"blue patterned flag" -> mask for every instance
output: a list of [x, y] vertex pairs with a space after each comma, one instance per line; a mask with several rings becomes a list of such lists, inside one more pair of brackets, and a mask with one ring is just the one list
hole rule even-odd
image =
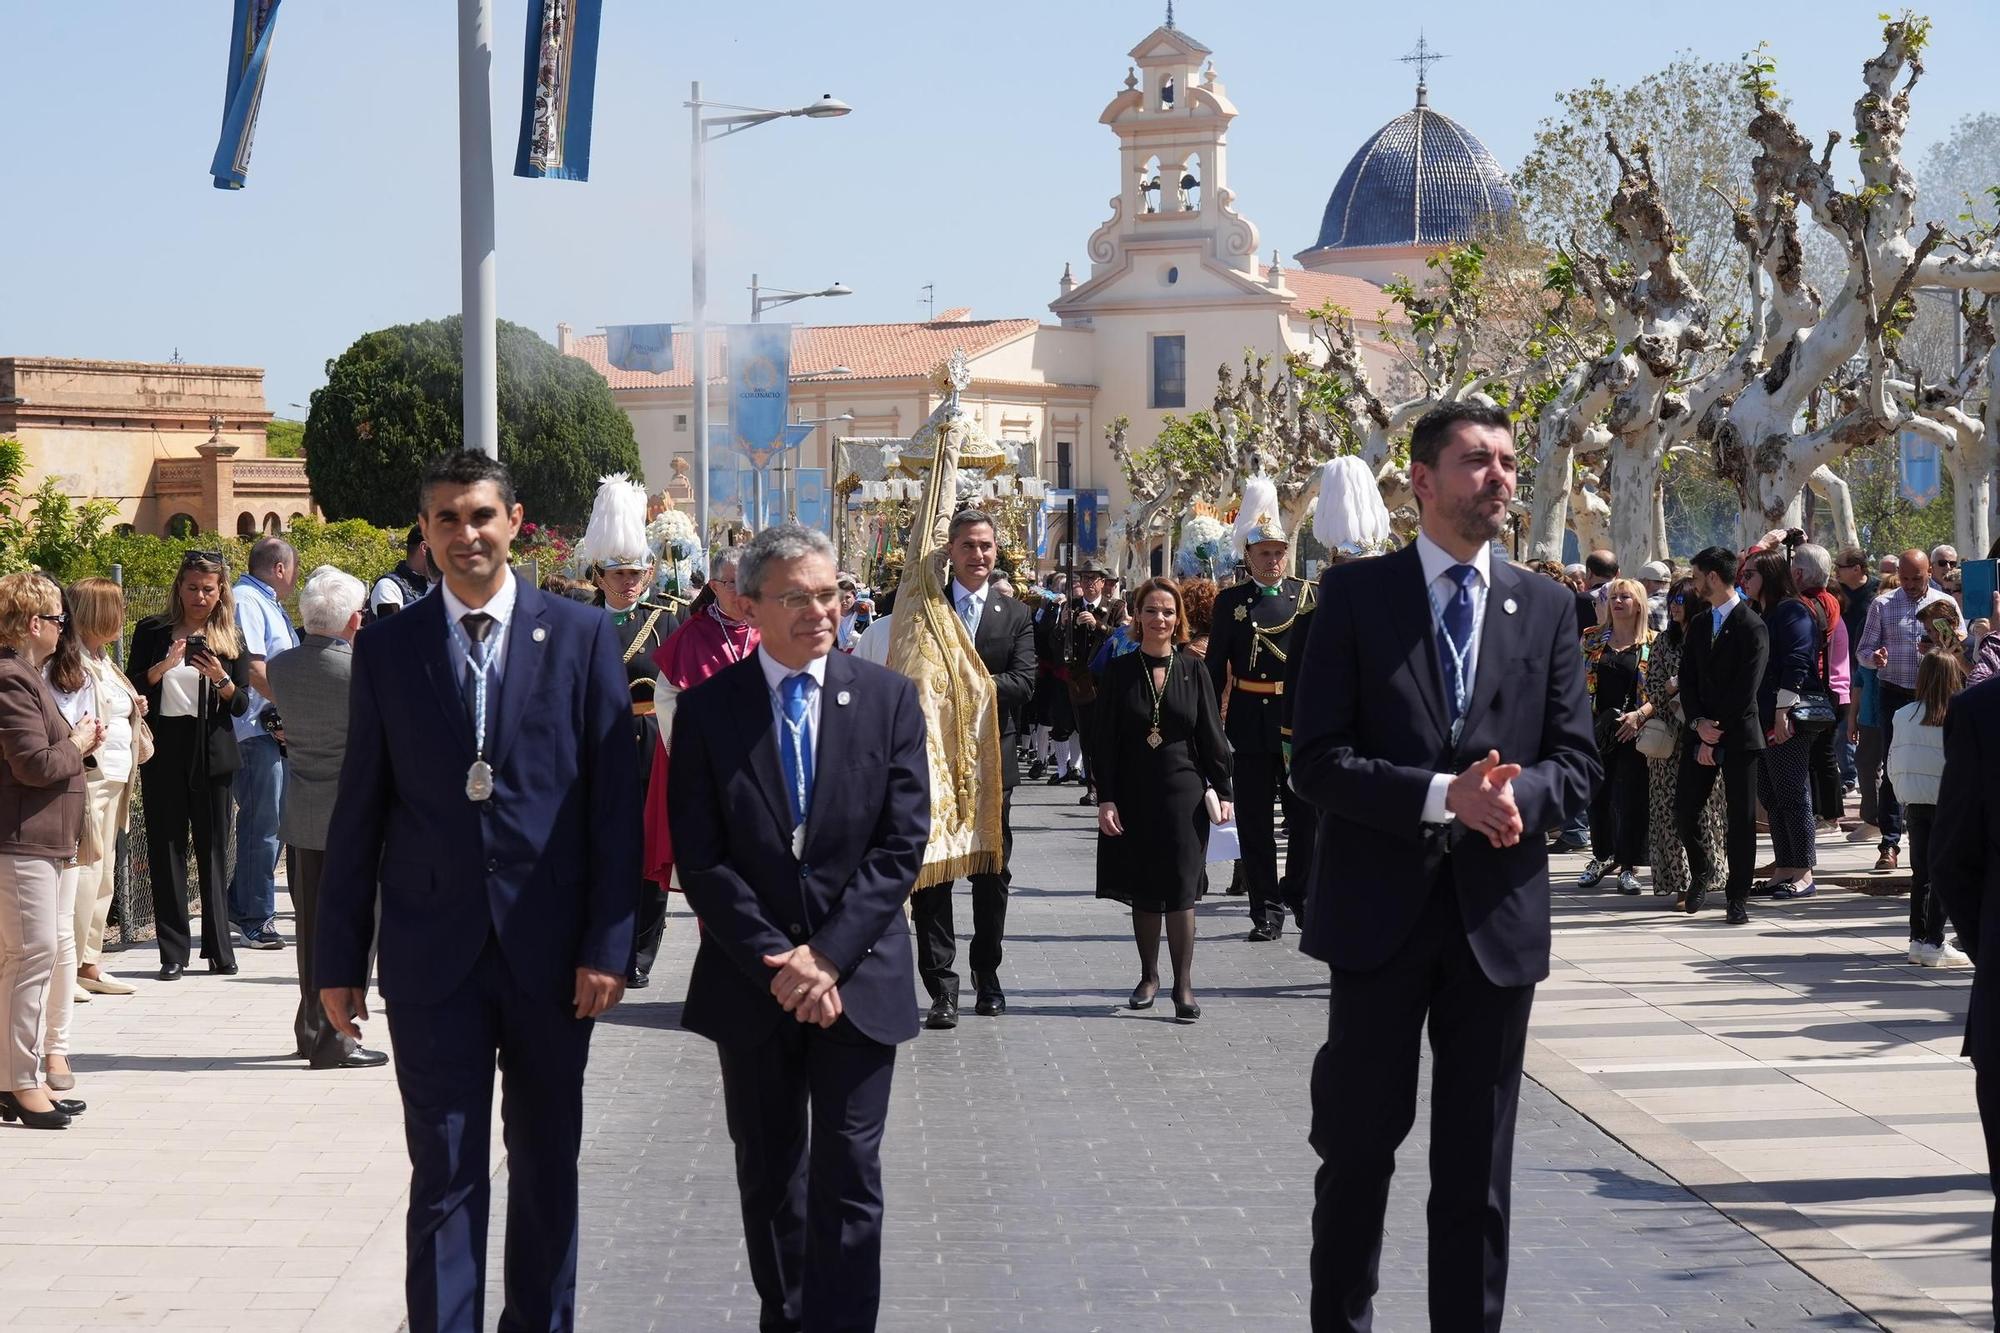
[[210, 167], [216, 189], [240, 189], [244, 187], [269, 56], [273, 29], [281, 0], [234, 0], [224, 117], [220, 138]]
[[521, 119], [515, 176], [586, 181], [588, 176], [595, 73], [602, 0], [533, 0], [528, 4]]
[[673, 369], [673, 326], [669, 323], [640, 325], [606, 326], [606, 352], [608, 364], [625, 371], [664, 374]]
[[765, 467], [773, 456], [791, 444], [786, 440], [792, 328], [791, 324], [756, 324], [729, 325], [728, 334], [730, 411], [733, 449], [749, 458], [756, 468]]

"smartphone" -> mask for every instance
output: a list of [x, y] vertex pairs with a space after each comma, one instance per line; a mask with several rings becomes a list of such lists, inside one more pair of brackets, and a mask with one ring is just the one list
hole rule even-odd
[[184, 656], [188, 659], [203, 658], [211, 656], [210, 650], [205, 635], [198, 634], [187, 637]]

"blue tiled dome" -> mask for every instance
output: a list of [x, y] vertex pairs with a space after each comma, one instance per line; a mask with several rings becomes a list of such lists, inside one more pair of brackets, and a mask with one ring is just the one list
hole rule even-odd
[[1492, 219], [1513, 213], [1516, 204], [1505, 174], [1483, 142], [1451, 118], [1429, 108], [1420, 87], [1418, 105], [1376, 131], [1347, 164], [1327, 204], [1315, 249], [1345, 249], [1379, 246], [1442, 245], [1470, 239]]

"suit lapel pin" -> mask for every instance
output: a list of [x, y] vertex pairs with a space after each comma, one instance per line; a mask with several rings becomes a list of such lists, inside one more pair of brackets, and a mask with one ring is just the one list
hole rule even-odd
[[1509, 615], [1515, 614], [1518, 609], [1518, 603], [1511, 597], [1504, 600], [1502, 606], [1504, 612]]
[[846, 706], [850, 704], [851, 700], [851, 693], [845, 690], [841, 690], [835, 697], [835, 701], [838, 706]]
[[532, 636], [535, 642], [539, 643], [545, 641], [547, 637], [547, 631], [545, 627], [537, 627], [534, 631]]

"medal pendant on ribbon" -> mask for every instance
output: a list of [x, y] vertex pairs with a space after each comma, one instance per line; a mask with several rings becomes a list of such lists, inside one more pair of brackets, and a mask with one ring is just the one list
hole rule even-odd
[[1146, 738], [1146, 743], [1149, 747], [1157, 749], [1163, 742], [1162, 734], [1156, 729], [1150, 731]]
[[475, 802], [482, 802], [490, 799], [494, 791], [493, 771], [489, 763], [482, 759], [474, 762], [468, 771], [465, 787], [466, 798]]

